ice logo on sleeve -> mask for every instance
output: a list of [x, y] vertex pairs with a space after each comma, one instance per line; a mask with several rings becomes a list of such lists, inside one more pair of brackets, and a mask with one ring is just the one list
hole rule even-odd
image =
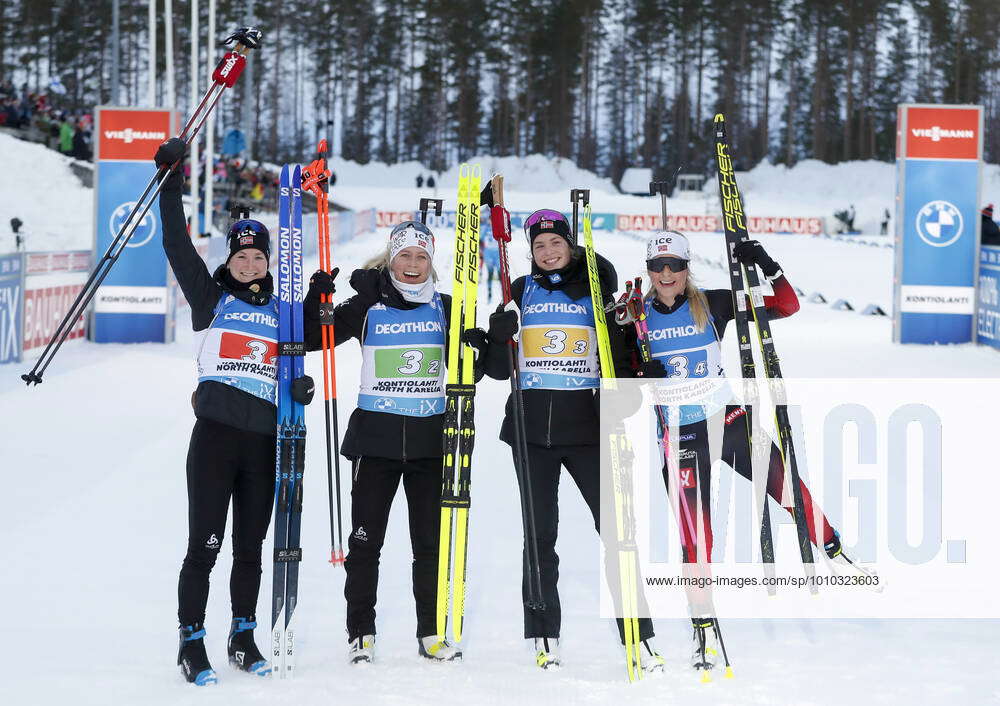
[[[133, 248], [141, 247], [150, 241], [156, 232], [156, 221], [153, 211], [149, 209], [138, 224], [134, 226], [132, 237], [126, 247]], [[137, 201], [130, 201], [120, 204], [112, 213], [109, 224], [112, 239], [118, 234], [131, 212], [137, 205]]]
[[963, 220], [961, 212], [956, 206], [949, 202], [941, 200], [935, 200], [924, 205], [917, 214], [916, 223], [918, 235], [924, 242], [933, 247], [946, 247], [958, 240], [963, 230]]

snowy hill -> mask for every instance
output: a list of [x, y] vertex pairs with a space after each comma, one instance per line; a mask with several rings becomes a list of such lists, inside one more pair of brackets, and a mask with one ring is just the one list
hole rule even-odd
[[9, 225], [12, 218], [17, 217], [24, 223], [22, 231], [26, 236], [26, 249], [34, 251], [68, 249], [90, 249], [93, 245], [93, 217], [94, 199], [93, 190], [82, 185], [69, 166], [71, 159], [39, 144], [23, 141], [6, 134], [0, 134], [0, 154], [4, 167], [0, 172], [0, 253], [14, 251], [14, 244]]

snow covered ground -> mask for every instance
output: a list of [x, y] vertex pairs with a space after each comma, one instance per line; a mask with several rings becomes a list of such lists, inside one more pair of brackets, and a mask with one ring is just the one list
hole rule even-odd
[[[625, 703], [644, 704], [893, 704], [988, 703], [1000, 700], [995, 678], [1000, 621], [832, 620], [728, 620], [723, 627], [737, 678], [701, 685], [686, 666], [690, 635], [685, 620], [657, 620], [659, 649], [669, 660], [666, 675], [631, 686], [623, 683], [620, 652], [612, 623], [598, 618], [596, 540], [589, 515], [572, 482], [563, 483], [559, 543], [565, 667], [560, 673], [541, 673], [521, 637], [519, 508], [508, 448], [495, 437], [508, 385], [486, 379], [479, 388], [464, 664], [428, 665], [416, 653], [405, 501], [396, 499], [382, 561], [377, 664], [351, 669], [345, 662], [343, 570], [330, 567], [321, 406], [307, 407], [308, 443], [296, 678], [292, 683], [265, 682], [230, 670], [224, 661], [228, 620], [228, 538], [215, 572], [208, 614], [208, 649], [221, 678], [216, 688], [198, 690], [185, 684], [176, 668], [176, 580], [186, 541], [184, 463], [192, 419], [188, 400], [196, 380], [191, 335], [183, 314], [178, 322], [179, 341], [170, 345], [72, 345], [61, 352], [40, 386], [27, 390], [17, 377], [28, 365], [0, 367], [0, 464], [4, 478], [2, 538], [6, 562], [0, 577], [0, 604], [6, 609], [0, 635], [7, 678], [0, 680], [0, 704], [235, 704], [268, 702], [394, 704]], [[844, 377], [996, 377], [1000, 371], [998, 352], [975, 346], [927, 347], [892, 345], [890, 320], [804, 303], [800, 313], [774, 327], [786, 375]], [[761, 240], [802, 290], [847, 298], [857, 307], [874, 301], [889, 309], [891, 249], [794, 236], [769, 236]], [[614, 262], [621, 278], [642, 274], [643, 243], [627, 234], [598, 234], [598, 249]], [[342, 430], [354, 406], [360, 359], [357, 345], [352, 343], [337, 349]], [[339, 247], [335, 262], [348, 271], [378, 249], [383, 238], [371, 236]], [[3, 217], [9, 203], [32, 204], [22, 180], [0, 185]], [[721, 259], [721, 238], [696, 234], [692, 246], [702, 258]], [[694, 272], [705, 287], [727, 286], [725, 272], [703, 265]], [[527, 247], [516, 237], [512, 255], [515, 274], [527, 272]], [[439, 233], [438, 271], [447, 271], [450, 237]], [[266, 624], [271, 570], [266, 564], [259, 609]], [[66, 235], [66, 220], [38, 212], [57, 234]], [[89, 231], [90, 220], [67, 207], [63, 216]], [[731, 331], [723, 345], [728, 368], [736, 365]], [[317, 379], [322, 375], [319, 357], [310, 354], [306, 371]], [[381, 204], [391, 198], [369, 185], [367, 198]], [[403, 207], [412, 207], [415, 194], [400, 184]], [[81, 213], [90, 197], [77, 193]], [[342, 277], [340, 298], [350, 293]]]
[[[300, 702], [416, 703], [444, 698], [455, 703], [609, 703], [627, 699], [635, 703], [781, 703], [840, 704], [846, 699], [875, 703], [985, 702], [1000, 695], [990, 675], [999, 655], [995, 623], [914, 621], [727, 621], [726, 638], [738, 678], [703, 687], [685, 667], [689, 634], [682, 621], [658, 621], [660, 647], [670, 662], [665, 676], [630, 688], [622, 683], [619, 653], [610, 623], [598, 618], [594, 536], [589, 516], [572, 483], [562, 487], [560, 555], [566, 667], [558, 674], [540, 673], [521, 639], [518, 503], [507, 449], [495, 436], [507, 384], [487, 380], [481, 385], [473, 494], [466, 657], [464, 665], [427, 665], [416, 654], [404, 502], [396, 500], [383, 561], [379, 609], [379, 662], [370, 668], [350, 669], [344, 662], [342, 571], [329, 566], [323, 445], [309, 444], [304, 517], [298, 676], [287, 694]], [[0, 683], [3, 703], [62, 704], [251, 703], [284, 694], [285, 685], [259, 682], [230, 670], [224, 663], [228, 610], [226, 549], [216, 569], [208, 621], [208, 646], [221, 675], [221, 685], [207, 693], [185, 686], [174, 667], [176, 575], [185, 545], [184, 457], [192, 420], [188, 401], [195, 377], [189, 333], [179, 322], [183, 340], [171, 345], [79, 345], [62, 353], [41, 386], [26, 390], [17, 378], [21, 366], [8, 366], [0, 381], [0, 418], [6, 420], [2, 456], [6, 482], [3, 542], [9, 566], [0, 579], [0, 601], [9, 608], [3, 631], [9, 678]], [[921, 377], [946, 355], [958, 375], [996, 376], [1000, 361], [995, 351], [963, 346], [941, 349], [891, 345], [889, 321], [808, 304], [777, 331], [788, 375]], [[338, 348], [342, 428], [352, 408], [359, 363], [357, 345]], [[618, 234], [605, 236], [601, 246], [623, 274], [636, 272], [643, 246]], [[807, 282], [816, 263], [778, 236], [767, 243], [795, 281]], [[850, 268], [856, 245], [830, 243], [822, 261], [857, 286]], [[358, 264], [376, 246], [367, 241], [348, 244], [337, 256], [344, 268]], [[320, 406], [312, 406], [307, 418], [315, 440], [323, 425]], [[705, 286], [724, 286], [722, 271], [700, 272]], [[710, 236], [696, 237], [695, 248], [707, 256], [715, 244]], [[308, 373], [321, 376], [318, 357], [307, 357]], [[266, 570], [260, 613], [266, 614], [269, 583]], [[513, 259], [522, 264], [527, 250], [519, 243]], [[437, 265], [447, 267], [448, 253], [440, 252]]]

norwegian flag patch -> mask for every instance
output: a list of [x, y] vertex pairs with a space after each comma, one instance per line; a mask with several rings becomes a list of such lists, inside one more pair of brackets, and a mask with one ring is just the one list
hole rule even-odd
[[551, 220], [539, 220], [539, 228], [544, 230], [545, 229], [554, 229], [554, 222]]
[[253, 245], [254, 241], [254, 235], [241, 235], [239, 239], [239, 246]]

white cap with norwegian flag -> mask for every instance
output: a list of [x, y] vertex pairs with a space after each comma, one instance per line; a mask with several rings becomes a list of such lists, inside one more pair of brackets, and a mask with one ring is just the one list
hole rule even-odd
[[690, 259], [688, 238], [684, 235], [676, 231], [661, 231], [656, 233], [647, 241], [646, 256], [647, 261], [662, 257], [676, 257], [686, 261]]

